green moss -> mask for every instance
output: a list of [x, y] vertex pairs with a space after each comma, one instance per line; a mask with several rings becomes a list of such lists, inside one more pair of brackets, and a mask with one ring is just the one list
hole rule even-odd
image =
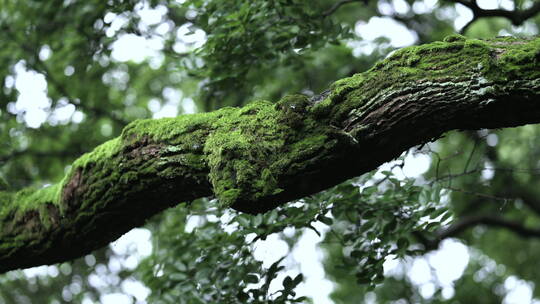
[[[176, 118], [138, 120], [131, 123], [124, 129], [120, 137], [107, 142], [75, 161], [70, 172], [60, 185], [35, 192], [22, 193], [13, 199], [19, 201], [24, 200], [24, 207], [17, 205], [17, 210], [38, 209], [39, 204], [52, 198], [54, 202], [60, 202], [60, 190], [80, 168], [88, 181], [92, 181], [93, 189], [107, 188], [99, 184], [104, 175], [110, 177], [102, 182], [107, 184], [112, 179], [124, 184], [128, 184], [139, 178], [137, 174], [155, 174], [168, 178], [178, 176], [180, 168], [185, 167], [198, 170], [209, 170], [209, 178], [216, 196], [222, 204], [227, 206], [238, 201], [255, 201], [259, 198], [281, 192], [277, 184], [278, 176], [282, 173], [284, 165], [277, 161], [286, 146], [286, 142], [294, 137], [293, 127], [302, 127], [305, 113], [310, 104], [308, 98], [302, 95], [285, 97], [277, 105], [267, 101], [255, 101], [242, 108], [225, 108], [214, 112], [181, 116]], [[113, 160], [121, 153], [128, 153], [139, 146], [148, 146], [154, 143], [164, 157], [154, 165], [146, 166], [137, 172], [125, 172], [121, 175], [109, 167], [115, 164]], [[88, 200], [93, 201], [100, 192], [96, 190], [90, 192]], [[173, 162], [183, 166], [169, 166]]]
[[284, 97], [277, 102], [275, 106], [276, 108], [286, 112], [290, 111], [299, 113], [300, 112], [304, 112], [310, 104], [309, 99], [307, 96], [299, 94], [291, 94], [293, 95], [288, 95]]
[[0, 192], [0, 218], [5, 218], [10, 214], [14, 216], [16, 220], [22, 217], [26, 213], [30, 211], [34, 211], [38, 212], [41, 221], [45, 227], [48, 227], [50, 223], [50, 216], [47, 209], [48, 203], [59, 207], [61, 192], [61, 184], [57, 184], [38, 189], [27, 188], [15, 193], [5, 192]]
[[271, 194], [276, 188], [276, 177], [279, 173], [277, 169], [273, 164], [275, 159], [286, 142], [288, 127], [278, 121], [284, 117], [280, 107], [289, 107], [291, 104], [283, 104], [276, 106], [268, 101], [255, 101], [244, 107], [219, 118], [212, 125], [212, 131], [209, 135], [204, 146], [204, 151], [207, 156], [210, 172], [209, 177], [214, 189], [215, 194], [223, 205], [229, 205], [239, 200], [244, 201], [256, 200], [257, 198]]
[[[164, 149], [174, 155], [167, 158], [164, 162], [177, 162], [190, 168], [209, 169], [209, 179], [213, 187], [214, 193], [222, 205], [227, 206], [239, 201], [245, 202], [254, 201], [260, 198], [281, 192], [277, 184], [278, 177], [283, 171], [286, 163], [290, 161], [286, 156], [287, 142], [294, 140], [296, 130], [303, 128], [306, 114], [310, 105], [309, 99], [303, 95], [292, 95], [285, 97], [276, 104], [266, 101], [254, 101], [241, 108], [225, 108], [214, 112], [188, 115], [173, 118], [138, 120], [129, 124], [123, 131], [119, 142], [121, 146], [137, 145], [141, 141], [156, 142], [164, 145]], [[177, 173], [173, 169], [165, 168], [156, 173], [161, 176], [172, 177]], [[120, 151], [117, 146], [111, 153]], [[299, 149], [294, 149], [295, 154], [300, 154]], [[86, 162], [91, 161], [93, 157], [88, 156]], [[287, 159], [283, 163], [281, 158]]]
[[460, 40], [458, 41], [464, 42], [464, 47], [465, 49], [470, 48], [477, 48], [489, 51], [490, 47], [489, 44], [484, 41], [475, 39], [469, 39], [467, 40]]
[[11, 205], [15, 204], [13, 200], [14, 194], [13, 192], [4, 191], [0, 191], [0, 218], [2, 218], [6, 216], [9, 212], [10, 211], [14, 209], [14, 206]]
[[156, 142], [165, 142], [174, 144], [181, 143], [185, 144], [189, 141], [187, 137], [197, 137], [196, 131], [201, 130], [206, 131], [212, 127], [213, 122], [221, 117], [226, 116], [230, 113], [236, 112], [239, 109], [227, 107], [213, 112], [193, 114], [184, 115], [174, 118], [150, 119], [145, 119], [133, 121], [124, 128], [121, 137], [123, 144], [129, 145], [138, 141], [147, 136]]
[[90, 164], [96, 163], [97, 161], [105, 159], [110, 158], [117, 153], [118, 153], [121, 146], [120, 138], [115, 138], [102, 144], [97, 147], [92, 151], [83, 155], [79, 158], [73, 163], [73, 169], [79, 168], [79, 167], [83, 168]]
[[305, 115], [308, 109], [311, 105], [309, 98], [304, 95], [297, 94], [293, 95], [288, 95], [284, 97], [279, 101], [275, 105], [276, 109], [281, 113], [281, 117], [279, 123], [285, 124], [292, 128], [301, 128], [302, 126]]
[[332, 107], [333, 103], [331, 98], [327, 97], [315, 105], [311, 108], [311, 112], [314, 116], [318, 118], [326, 116], [331, 112]]
[[443, 40], [444, 42], [448, 42], [465, 41], [467, 38], [465, 36], [458, 34], [453, 34], [446, 36]]
[[219, 197], [221, 205], [228, 206], [234, 204], [242, 193], [242, 190], [232, 188], [234, 189], [229, 189], [221, 192]]
[[334, 100], [353, 90], [363, 83], [365, 79], [364, 74], [355, 74], [353, 76], [336, 81], [331, 87], [332, 92], [329, 99]]
[[19, 211], [20, 210], [35, 209], [35, 206], [39, 205], [46, 202], [56, 204], [58, 204], [60, 197], [60, 187], [59, 184], [49, 186], [36, 190], [27, 189], [17, 192], [15, 199], [17, 202]]
[[540, 71], [538, 67], [540, 60], [540, 37], [525, 42], [521, 39], [511, 38], [498, 38], [491, 40], [468, 39], [459, 35], [450, 35], [443, 41], [405, 48], [397, 51], [388, 58], [378, 63], [371, 69], [363, 73], [337, 81], [332, 86], [332, 92], [328, 99], [313, 107], [312, 111], [319, 116], [324, 115], [331, 117], [333, 121], [337, 123], [350, 116], [353, 109], [359, 115], [374, 102], [381, 100], [375, 96], [384, 93], [391, 87], [396, 90], [396, 84], [403, 87], [407, 87], [420, 81], [425, 82], [434, 82], [452, 80], [453, 82], [468, 81], [471, 77], [484, 78], [488, 81], [506, 81], [514, 79], [534, 79], [540, 77]]
[[540, 37], [525, 42], [514, 38], [506, 38], [504, 41], [497, 44], [497, 49], [495, 53], [496, 65], [490, 71], [487, 77], [500, 81], [506, 81], [514, 79], [536, 79], [540, 77]]
[[293, 159], [302, 159], [307, 157], [317, 152], [321, 148], [322, 148], [327, 141], [329, 136], [322, 134], [314, 134], [303, 139], [291, 145], [290, 150], [291, 150], [290, 157]]

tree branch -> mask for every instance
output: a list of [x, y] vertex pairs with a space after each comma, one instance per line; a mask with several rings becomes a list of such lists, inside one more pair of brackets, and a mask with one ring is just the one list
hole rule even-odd
[[447, 228], [436, 233], [434, 238], [425, 237], [427, 236], [422, 233], [416, 231], [415, 235], [426, 248], [428, 250], [433, 250], [438, 248], [440, 242], [444, 239], [457, 236], [464, 232], [467, 229], [482, 225], [491, 227], [507, 229], [524, 238], [540, 238], [540, 229], [529, 228], [524, 226], [520, 223], [515, 221], [511, 221], [496, 215], [475, 215], [471, 216], [467, 216], [462, 218]]
[[478, 5], [476, 0], [468, 1], [470, 0], [453, 0], [453, 2], [461, 4], [472, 10], [473, 15], [473, 19], [462, 28], [461, 31], [463, 34], [469, 26], [475, 21], [479, 18], [486, 17], [503, 17], [511, 21], [513, 25], [517, 26], [521, 25], [526, 21], [531, 18], [540, 13], [540, 2], [537, 2], [528, 9], [524, 10], [518, 10], [510, 11], [502, 9], [483, 9]]
[[469, 216], [463, 218], [445, 230], [438, 233], [438, 239], [443, 239], [457, 235], [461, 233], [465, 230], [474, 226], [483, 225], [495, 227], [508, 229], [520, 236], [525, 238], [540, 237], [540, 229], [527, 228], [518, 222], [508, 220], [498, 216], [492, 215], [477, 215], [475, 216]]
[[540, 122], [540, 38], [530, 39], [499, 38], [487, 41], [467, 39], [461, 36], [450, 36], [445, 41], [400, 50], [368, 71], [336, 82], [324, 93], [313, 98], [297, 95], [285, 97], [275, 104], [264, 101], [253, 102], [242, 108], [225, 108], [214, 112], [161, 119], [138, 120], [129, 124], [119, 137], [104, 144], [75, 161], [63, 181], [51, 187], [36, 190], [26, 189], [16, 193], [0, 191], [0, 272], [19, 268], [59, 262], [78, 257], [107, 244], [132, 228], [142, 225], [152, 215], [179, 203], [214, 195], [223, 206], [250, 213], [264, 212], [286, 202], [312, 194], [369, 171], [399, 155], [410, 147], [427, 142], [452, 129], [500, 128]]
[[[508, 186], [497, 193], [500, 199], [504, 197], [503, 199], [514, 198], [520, 198], [524, 204], [537, 214], [540, 215], [540, 200], [535, 190], [524, 186], [521, 181], [517, 179], [511, 174], [506, 174], [501, 177], [502, 183]], [[484, 148], [485, 150], [485, 155], [489, 161], [495, 164], [501, 163], [501, 161], [495, 147], [486, 145]], [[495, 173], [496, 172], [517, 173], [513, 169], [494, 168]], [[481, 139], [476, 132], [467, 132], [466, 134], [473, 139], [477, 141]], [[538, 171], [538, 169], [530, 169], [528, 170], [522, 170], [521, 172], [533, 175], [533, 172]]]

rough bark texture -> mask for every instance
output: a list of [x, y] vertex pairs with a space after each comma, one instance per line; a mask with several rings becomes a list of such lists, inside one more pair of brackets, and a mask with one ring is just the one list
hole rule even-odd
[[215, 112], [155, 120], [139, 120], [128, 125], [121, 136], [98, 147], [75, 162], [63, 181], [53, 186], [37, 190], [27, 189], [14, 193], [0, 191], [0, 272], [21, 268], [64, 261], [83, 255], [112, 241], [130, 229], [141, 225], [151, 216], [178, 203], [208, 196], [216, 196], [221, 204], [244, 212], [257, 213], [269, 210], [282, 203], [314, 193], [375, 168], [411, 147], [431, 140], [452, 129], [500, 128], [540, 122], [540, 38], [530, 39], [499, 38], [487, 41], [468, 39], [458, 36], [449, 36], [444, 41], [400, 50], [368, 71], [334, 83], [328, 91], [313, 98], [297, 95], [288, 96], [277, 102], [256, 101], [242, 108], [226, 108]]

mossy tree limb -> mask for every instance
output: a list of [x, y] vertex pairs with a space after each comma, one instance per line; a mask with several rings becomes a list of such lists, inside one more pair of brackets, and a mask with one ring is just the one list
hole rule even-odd
[[400, 50], [368, 71], [336, 82], [323, 94], [310, 98], [300, 95], [287, 96], [278, 102], [256, 101], [242, 108], [225, 108], [214, 112], [161, 119], [136, 121], [127, 126], [120, 137], [105, 143], [76, 161], [62, 182], [39, 190], [26, 189], [18, 192], [0, 191], [0, 272], [21, 268], [64, 261], [83, 255], [112, 241], [130, 229], [141, 225], [152, 215], [179, 203], [202, 197], [215, 196], [222, 204], [244, 212], [255, 213], [267, 211], [285, 202], [311, 194], [373, 169], [411, 147], [431, 140], [452, 129], [500, 128], [540, 122], [540, 38], [530, 39], [500, 38], [488, 41], [474, 40], [452, 35], [444, 41]]

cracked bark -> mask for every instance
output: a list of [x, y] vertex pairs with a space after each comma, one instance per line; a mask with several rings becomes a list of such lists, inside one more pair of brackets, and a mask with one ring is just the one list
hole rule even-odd
[[[41, 198], [32, 208], [24, 207], [32, 197], [30, 192], [0, 193], [0, 272], [70, 260], [104, 246], [132, 228], [142, 225], [151, 216], [178, 203], [215, 195], [222, 199], [226, 197], [217, 191], [219, 184], [212, 177], [229, 177], [241, 195], [232, 200], [231, 208], [248, 213], [264, 212], [286, 202], [312, 194], [374, 169], [381, 164], [394, 158], [410, 147], [430, 141], [450, 130], [510, 127], [540, 122], [540, 38], [528, 39], [501, 38], [488, 41], [468, 40], [462, 37], [451, 37], [445, 41], [408, 49], [398, 52], [369, 71], [337, 82], [325, 93], [310, 99], [300, 98], [299, 104], [280, 101], [275, 107], [263, 104], [258, 108], [229, 110], [182, 127], [179, 139], [172, 135], [157, 137], [158, 132], [144, 131], [128, 126], [119, 140], [116, 151], [75, 167], [59, 187], [59, 197]], [[208, 140], [222, 128], [211, 124], [234, 114], [253, 116], [256, 125], [250, 127], [236, 121], [230, 130], [246, 134], [265, 125], [265, 121], [257, 117], [257, 112], [270, 107], [277, 117], [266, 117], [281, 122], [283, 127], [274, 133], [257, 133], [247, 139], [254, 149], [235, 150], [241, 143], [216, 142], [223, 146], [210, 151]], [[275, 181], [275, 189], [258, 192], [239, 182], [242, 172], [238, 168], [225, 172], [226, 157], [236, 164], [247, 164], [257, 172], [270, 168], [263, 180]], [[172, 127], [178, 122], [169, 119], [155, 122]], [[280, 144], [262, 146], [269, 139]], [[216, 156], [223, 157], [212, 163], [209, 159]], [[319, 139], [309, 145], [307, 139]]]

